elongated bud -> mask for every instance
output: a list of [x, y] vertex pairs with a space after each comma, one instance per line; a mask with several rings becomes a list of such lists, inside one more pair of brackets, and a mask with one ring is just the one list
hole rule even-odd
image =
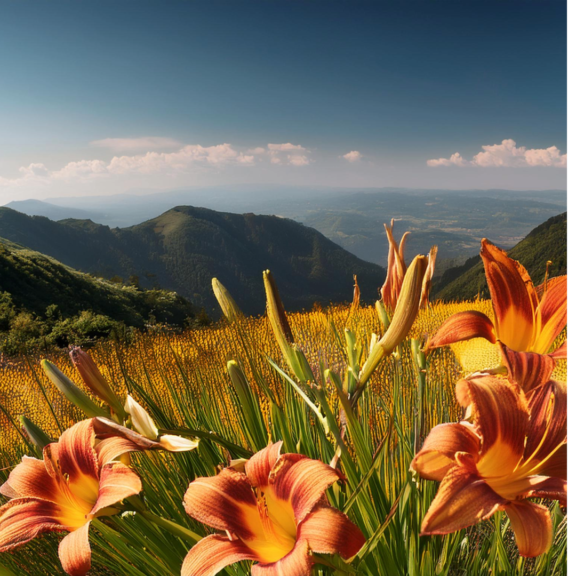
[[45, 446], [53, 442], [49, 437], [40, 427], [35, 424], [25, 416], [20, 416], [20, 422], [26, 433], [33, 444], [41, 451], [42, 451]]
[[217, 278], [212, 278], [212, 289], [226, 319], [232, 323], [244, 317], [242, 312], [224, 285], [219, 282]]
[[296, 352], [293, 347], [294, 339], [283, 304], [280, 298], [279, 292], [272, 273], [268, 270], [263, 272], [263, 276], [267, 302], [267, 314], [277, 342], [287, 363], [299, 380], [306, 381], [307, 379], [302, 370]]
[[428, 256], [428, 262], [422, 286], [420, 301], [420, 308], [423, 309], [428, 305], [431, 288], [432, 277], [433, 277], [438, 249], [437, 245], [433, 245]]
[[366, 383], [373, 372], [385, 356], [390, 355], [394, 350], [407, 336], [418, 313], [422, 284], [427, 264], [427, 257], [419, 255], [415, 257], [407, 271], [403, 282], [395, 312], [389, 327], [385, 334], [373, 348], [361, 371], [358, 387], [362, 388]]
[[199, 443], [199, 439], [194, 439], [194, 440], [175, 435], [170, 435], [166, 434], [168, 435], [163, 435], [159, 438], [159, 442], [162, 448], [169, 451], [174, 452], [190, 451], [198, 447]]
[[380, 320], [382, 323], [385, 331], [387, 330], [390, 324], [390, 318], [384, 306], [380, 300], [375, 302], [375, 307]]
[[125, 416], [125, 412], [121, 402], [112, 390], [90, 355], [85, 352], [79, 347], [75, 347], [70, 352], [70, 357], [73, 363], [87, 387], [97, 396], [109, 405], [116, 414], [123, 418]]
[[42, 360], [41, 365], [45, 373], [52, 382], [67, 399], [74, 404], [89, 417], [109, 417], [109, 414], [103, 409], [97, 405], [79, 388], [52, 363], [46, 360]]
[[139, 433], [147, 438], [155, 441], [158, 437], [159, 432], [155, 423], [151, 417], [142, 406], [129, 395], [128, 394], [124, 408], [126, 412], [130, 415], [133, 427]]

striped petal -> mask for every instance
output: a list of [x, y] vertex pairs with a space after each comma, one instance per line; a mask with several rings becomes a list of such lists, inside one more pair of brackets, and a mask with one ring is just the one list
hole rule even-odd
[[529, 415], [527, 403], [523, 394], [518, 392], [506, 379], [489, 376], [480, 376], [458, 381], [456, 388], [456, 397], [462, 406], [470, 409], [477, 430], [482, 439], [481, 457], [477, 465], [482, 477], [500, 476], [512, 471], [523, 456], [525, 439], [528, 428]]
[[[551, 465], [550, 459], [567, 440], [567, 388], [565, 383], [551, 380], [534, 392], [529, 403], [529, 409], [531, 417], [525, 451], [526, 457], [530, 457], [534, 460], [543, 462], [544, 468]], [[559, 461], [557, 457], [554, 462], [556, 468], [555, 473], [565, 478], [566, 474], [565, 469], [562, 474], [558, 468]], [[565, 460], [565, 450], [557, 455]]]
[[438, 492], [429, 509], [422, 523], [421, 535], [446, 534], [468, 527], [488, 518], [508, 501], [499, 496], [479, 477], [460, 467], [454, 467], [448, 473], [440, 485]]
[[224, 568], [232, 564], [245, 560], [256, 560], [257, 558], [243, 542], [239, 540], [233, 540], [221, 535], [210, 535], [199, 542], [189, 551], [183, 563], [181, 570], [181, 576], [214, 576]]
[[115, 460], [122, 455], [130, 452], [143, 450], [142, 448], [130, 440], [120, 437], [111, 437], [98, 442], [97, 443], [95, 448], [100, 466], [103, 467], [107, 464]]
[[557, 349], [550, 354], [549, 355], [555, 359], [567, 359], [567, 340], [565, 340]]
[[426, 352], [432, 349], [475, 338], [483, 338], [494, 344], [496, 340], [493, 323], [485, 314], [477, 311], [467, 311], [454, 314], [443, 323], [438, 330], [426, 345], [425, 350]]
[[83, 576], [90, 570], [91, 564], [91, 550], [88, 536], [90, 523], [88, 521], [85, 525], [67, 535], [60, 543], [58, 551], [59, 557], [63, 568], [66, 573], [71, 576]]
[[13, 499], [0, 508], [0, 552], [5, 552], [28, 542], [43, 533], [66, 530], [61, 521], [62, 511], [61, 507], [51, 502], [29, 498]]
[[99, 472], [98, 460], [94, 449], [95, 434], [91, 418], [80, 422], [63, 432], [57, 443], [50, 444], [51, 462], [56, 464], [62, 475], [66, 475], [70, 483], [82, 482], [86, 477], [98, 480]]
[[567, 479], [556, 477], [541, 477], [541, 479], [533, 483], [529, 490], [519, 496], [521, 498], [542, 498], [552, 500], [558, 500], [565, 507], [567, 503]]
[[301, 539], [296, 544], [292, 551], [279, 560], [273, 563], [265, 564], [260, 563], [252, 566], [252, 576], [310, 576], [313, 564], [308, 545], [305, 540]]
[[343, 478], [341, 474], [326, 464], [297, 454], [284, 454], [278, 460], [270, 475], [270, 483], [276, 497], [280, 500], [289, 502], [294, 512], [294, 516], [297, 523], [303, 520], [312, 509], [320, 500], [328, 488], [335, 482]]
[[532, 347], [533, 351], [543, 354], [547, 353], [557, 337], [567, 325], [567, 276], [562, 276], [548, 280], [545, 291], [538, 306], [536, 319], [537, 323], [537, 332], [536, 339]]
[[354, 557], [365, 543], [365, 537], [356, 525], [351, 522], [348, 517], [333, 507], [320, 505], [313, 510], [300, 525], [298, 538], [307, 541], [310, 549], [313, 553], [328, 554], [338, 554], [346, 559]]
[[526, 557], [535, 557], [548, 551], [552, 544], [553, 536], [552, 524], [549, 511], [545, 506], [538, 505], [531, 502], [521, 501], [515, 501], [508, 504], [505, 508], [506, 512], [510, 519], [511, 526], [514, 532], [520, 555]]
[[250, 483], [245, 475], [230, 468], [226, 468], [216, 476], [198, 478], [190, 484], [184, 498], [185, 511], [193, 518], [216, 529], [231, 532], [246, 540], [252, 539], [255, 535], [251, 527], [260, 525], [256, 499]]
[[432, 246], [430, 252], [428, 256], [428, 263], [423, 281], [421, 295], [419, 304], [421, 309], [426, 307], [429, 302], [429, 298], [431, 287], [432, 279], [435, 269], [435, 265], [437, 256], [438, 248], [437, 246]]
[[268, 485], [269, 475], [280, 457], [280, 453], [282, 445], [282, 440], [267, 447], [253, 455], [246, 463], [245, 468], [245, 472], [252, 486], [257, 487], [264, 487]]
[[0, 488], [0, 493], [10, 498], [37, 498], [53, 502], [57, 502], [56, 496], [58, 492], [58, 484], [55, 478], [49, 474], [43, 461], [35, 458], [24, 456], [20, 464], [15, 467], [10, 474], [8, 479]]
[[99, 490], [98, 498], [90, 514], [96, 515], [104, 508], [114, 505], [124, 499], [137, 494], [142, 490], [142, 484], [138, 475], [128, 467], [119, 462], [112, 462], [103, 467], [101, 471]]
[[500, 342], [499, 344], [502, 360], [508, 371], [508, 379], [516, 384], [526, 393], [545, 384], [550, 378], [555, 367], [555, 362], [553, 358], [548, 355], [544, 355], [530, 352], [517, 352], [509, 348]]
[[480, 450], [480, 438], [468, 425], [455, 423], [439, 424], [431, 430], [421, 449], [412, 461], [411, 468], [417, 472], [423, 478], [432, 480], [441, 481], [447, 473], [455, 464], [455, 455], [459, 452], [467, 453], [476, 458]]
[[514, 350], [521, 351], [529, 350], [534, 338], [535, 324], [535, 306], [538, 301], [537, 293], [525, 269], [521, 264], [507, 256], [506, 252], [483, 239], [480, 253], [484, 263], [487, 282], [489, 287], [496, 319], [496, 331], [499, 340]]

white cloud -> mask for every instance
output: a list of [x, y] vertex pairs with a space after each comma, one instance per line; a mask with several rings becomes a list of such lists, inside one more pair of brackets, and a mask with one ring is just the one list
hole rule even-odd
[[355, 163], [361, 159], [363, 155], [358, 151], [357, 150], [353, 150], [340, 157], [351, 163]]
[[48, 176], [49, 172], [48, 168], [44, 164], [40, 163], [33, 163], [26, 167], [23, 166], [19, 168], [19, 172], [23, 175], [20, 177], [24, 178], [43, 177]]
[[287, 164], [294, 166], [304, 166], [310, 164], [310, 159], [308, 155], [309, 150], [301, 145], [289, 143], [281, 143], [277, 144], [273, 143], [268, 143], [266, 152], [270, 159], [271, 163], [276, 165]]
[[289, 164], [296, 166], [304, 166], [309, 164], [310, 162], [309, 158], [305, 155], [288, 155], [288, 156], [287, 160]]
[[[146, 175], [151, 174], [169, 175], [187, 172], [199, 165], [216, 167], [235, 166], [253, 166], [257, 157], [268, 158], [272, 164], [279, 165], [304, 166], [310, 163], [307, 149], [300, 145], [287, 144], [269, 144], [265, 147], [259, 147], [243, 151], [227, 143], [210, 146], [195, 144], [185, 145], [172, 152], [160, 152], [151, 150], [141, 154], [127, 155], [115, 155], [108, 161], [98, 159], [73, 161], [56, 170], [49, 170], [43, 163], [34, 163], [19, 168], [19, 176], [12, 178], [0, 177], [0, 187], [20, 187], [24, 185], [44, 185], [53, 182], [84, 182], [98, 178], [130, 174]], [[107, 139], [111, 141], [120, 139]]]
[[72, 162], [69, 163], [59, 170], [49, 173], [50, 177], [54, 179], [62, 179], [69, 180], [89, 178], [98, 175], [105, 175], [107, 172], [107, 167], [105, 162], [100, 160], [82, 160], [78, 161]]
[[109, 138], [92, 141], [90, 144], [97, 147], [106, 148], [116, 152], [142, 150], [152, 150], [178, 147], [182, 145], [180, 142], [174, 139], [165, 137], [158, 137], [146, 136], [148, 137], [130, 138]]
[[306, 148], [300, 145], [295, 145], [290, 143], [286, 143], [278, 144], [268, 143], [268, 149], [272, 151], [280, 151], [284, 152], [289, 151], [294, 151], [307, 152]]
[[455, 153], [449, 158], [429, 159], [427, 163], [429, 167], [450, 166], [495, 167], [533, 167], [540, 166], [565, 168], [567, 164], [567, 154], [561, 154], [559, 149], [555, 145], [545, 149], [526, 149], [526, 147], [518, 147], [513, 139], [504, 139], [501, 144], [486, 145], [482, 146], [482, 151], [475, 155], [472, 160], [466, 160], [459, 153]]

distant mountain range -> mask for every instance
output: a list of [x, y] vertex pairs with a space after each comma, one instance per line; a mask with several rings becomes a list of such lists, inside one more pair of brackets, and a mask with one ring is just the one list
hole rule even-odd
[[394, 188], [370, 189], [252, 185], [167, 191], [142, 195], [145, 191], [111, 196], [64, 198], [53, 198], [46, 201], [29, 200], [9, 203], [9, 207], [30, 215], [43, 215], [53, 220], [72, 219], [88, 219], [101, 224], [124, 228], [145, 222], [178, 205], [193, 205], [235, 213], [253, 212], [290, 218], [312, 227], [359, 258], [385, 266], [387, 250], [386, 239], [382, 224], [394, 217], [397, 221], [396, 230], [400, 233], [410, 229], [411, 237], [407, 245], [407, 257], [427, 252], [431, 243], [439, 244], [438, 274], [475, 254], [481, 237], [488, 237], [502, 247], [511, 248], [540, 223], [566, 209], [566, 192], [557, 190], [537, 191], [475, 190], [418, 190]]
[[[521, 262], [525, 267], [536, 285], [540, 284], [544, 278], [547, 262], [551, 261], [549, 268], [550, 277], [567, 274], [567, 212], [549, 219], [534, 229], [520, 242], [508, 251], [509, 256]], [[490, 297], [485, 277], [484, 269], [480, 256], [478, 255], [469, 259], [461, 266], [455, 267], [447, 270], [439, 281], [433, 284], [433, 290], [436, 298], [447, 300], [455, 300], [472, 299], [479, 295], [483, 297]]]
[[255, 314], [264, 312], [265, 299], [262, 281], [262, 270], [269, 269], [274, 272], [286, 307], [292, 310], [309, 307], [316, 302], [323, 303], [348, 301], [352, 298], [353, 275], [357, 275], [364, 297], [369, 301], [375, 300], [385, 275], [382, 267], [361, 260], [311, 228], [285, 218], [247, 214], [233, 214], [186, 206], [179, 206], [143, 223], [125, 228], [112, 228], [87, 220], [67, 219], [57, 222], [41, 216], [28, 216], [9, 208], [0, 208], [0, 237], [47, 255], [80, 271], [108, 278], [119, 275], [123, 280], [135, 275], [143, 288], [159, 287], [176, 292], [215, 316], [219, 315], [219, 310], [211, 289], [211, 280], [215, 275], [228, 288], [246, 313]]

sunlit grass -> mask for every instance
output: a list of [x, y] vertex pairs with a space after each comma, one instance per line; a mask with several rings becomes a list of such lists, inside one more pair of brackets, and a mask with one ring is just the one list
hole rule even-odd
[[[102, 341], [89, 352], [121, 398], [128, 392], [145, 405], [161, 429], [190, 429], [204, 433], [198, 451], [179, 454], [158, 453], [134, 455], [132, 461], [143, 479], [146, 504], [151, 512], [204, 535], [206, 530], [183, 513], [182, 498], [189, 482], [198, 476], [215, 474], [231, 458], [243, 457], [263, 447], [268, 440], [284, 440], [285, 450], [330, 462], [338, 447], [334, 440], [343, 416], [336, 386], [329, 380], [318, 390], [304, 389], [304, 393], [320, 405], [332, 434], [327, 434], [313, 412], [270, 362], [270, 358], [289, 376], [267, 318], [246, 318], [233, 325], [223, 321], [214, 326], [179, 334], [159, 333], [140, 334], [131, 345]], [[419, 537], [420, 522], [436, 491], [437, 483], [414, 480], [409, 468], [416, 447], [436, 423], [456, 421], [463, 415], [454, 397], [454, 383], [465, 374], [499, 365], [495, 347], [476, 340], [434, 351], [428, 359], [422, 405], [418, 398], [418, 374], [408, 340], [398, 348], [398, 354], [385, 359], [375, 372], [355, 414], [346, 414], [349, 432], [342, 445], [342, 467], [349, 481], [328, 492], [332, 504], [349, 514], [368, 538], [369, 544], [349, 569], [361, 574], [419, 575], [478, 574], [566, 574], [566, 523], [555, 503], [556, 543], [550, 552], [534, 560], [519, 559], [505, 517], [498, 516], [474, 528], [444, 537]], [[80, 381], [65, 351], [7, 360], [0, 373], [0, 480], [4, 479], [23, 454], [33, 454], [17, 428], [18, 416], [25, 415], [54, 438], [83, 415], [60, 395], [39, 368], [39, 360], [46, 356], [74, 381]], [[96, 521], [93, 537], [93, 574], [177, 575], [183, 558], [192, 544], [160, 528], [138, 514]], [[324, 368], [344, 380], [348, 364], [343, 336], [345, 327], [355, 333], [359, 347], [367, 351], [372, 333], [382, 334], [383, 328], [373, 307], [350, 308], [339, 306], [288, 315], [295, 340], [307, 357], [317, 382], [324, 382]], [[55, 537], [50, 535], [0, 558], [0, 575], [3, 562], [15, 574], [60, 574]], [[459, 303], [437, 303], [419, 314], [409, 338], [420, 339], [434, 332], [453, 313], [473, 309], [493, 316], [489, 300]], [[232, 358], [243, 369], [260, 411], [248, 409], [232, 385], [226, 366]], [[227, 574], [247, 574], [246, 564], [228, 568]], [[556, 378], [565, 379], [565, 362], [557, 367]], [[225, 443], [211, 441], [209, 433], [222, 439]], [[317, 568], [317, 574], [331, 573]]]

